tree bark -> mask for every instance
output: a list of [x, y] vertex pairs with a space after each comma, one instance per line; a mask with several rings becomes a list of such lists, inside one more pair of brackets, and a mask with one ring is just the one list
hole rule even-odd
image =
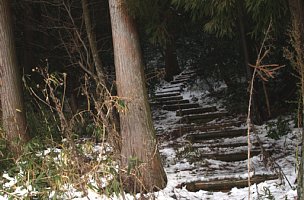
[[238, 9], [238, 16], [239, 26], [241, 41], [241, 43], [243, 51], [244, 60], [244, 64], [246, 68], [246, 76], [248, 83], [251, 79], [252, 73], [252, 70], [249, 65], [249, 56], [247, 40], [245, 30], [244, 18], [243, 9], [243, 0], [239, 0]]
[[[98, 50], [96, 40], [96, 35], [94, 31], [93, 30], [90, 16], [88, 0], [82, 0], [82, 4], [84, 20], [85, 22], [86, 30], [88, 37], [90, 47], [93, 59], [95, 65], [95, 69], [99, 78], [102, 83], [105, 88], [106, 86], [106, 77], [103, 68], [102, 62], [98, 53]], [[93, 70], [91, 69], [91, 71], [95, 71]]]
[[[304, 45], [304, 13], [303, 8], [304, 10], [304, 4], [303, 0], [289, 0], [289, 6], [290, 12], [292, 15], [292, 20], [293, 28], [292, 32], [294, 41], [293, 40], [293, 45], [295, 50], [296, 58], [296, 65], [298, 66], [295, 66], [300, 76], [301, 85], [302, 105], [302, 115], [301, 117], [303, 121], [304, 117], [304, 108], [303, 110], [304, 102], [304, 55], [303, 51]], [[297, 189], [298, 199], [300, 200], [304, 200], [304, 149], [302, 144], [301, 153], [301, 156], [299, 170], [297, 180], [297, 185], [298, 183]], [[303, 125], [301, 129], [302, 133], [302, 143], [303, 145], [304, 143], [304, 130]]]
[[[249, 66], [250, 60], [248, 46], [248, 44], [245, 30], [244, 15], [244, 9], [243, 0], [239, 0], [238, 7], [238, 17], [240, 33], [242, 49], [243, 49], [244, 63], [244, 64], [246, 68], [246, 75], [247, 83], [250, 83], [251, 77], [253, 73], [251, 67]], [[252, 111], [251, 118], [253, 122], [257, 124], [261, 124], [263, 120], [261, 111], [258, 100], [258, 87], [256, 83], [254, 86], [254, 90], [252, 98]]]
[[6, 133], [8, 144], [9, 149], [17, 156], [21, 153], [22, 149], [22, 145], [26, 143], [29, 139], [29, 136], [26, 131], [27, 127], [25, 117], [25, 112], [23, 104], [22, 93], [21, 77], [19, 75], [19, 71], [17, 63], [16, 51], [14, 41], [14, 35], [12, 27], [11, 14], [9, 0], [2, 0], [0, 3], [0, 64], [1, 90], [1, 103], [3, 115], [3, 126]]
[[162, 165], [157, 146], [155, 131], [153, 126], [150, 108], [148, 102], [144, 76], [142, 56], [139, 41], [139, 37], [133, 20], [128, 14], [125, 0], [109, 0], [109, 4], [112, 29], [116, 75], [118, 96], [122, 99], [126, 106], [124, 112], [120, 112], [120, 126], [122, 140], [121, 159], [121, 168], [123, 172], [122, 178], [125, 191], [130, 192], [146, 192], [161, 189], [166, 186], [167, 179]]

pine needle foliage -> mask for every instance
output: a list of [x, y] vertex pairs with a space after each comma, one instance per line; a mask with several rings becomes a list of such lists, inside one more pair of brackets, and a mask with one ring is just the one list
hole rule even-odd
[[190, 14], [193, 21], [206, 20], [206, 22], [203, 27], [206, 32], [211, 33], [215, 33], [218, 37], [222, 37], [226, 36], [233, 37], [236, 35], [237, 31], [236, 29], [238, 24], [238, 8], [244, 6], [244, 13], [246, 16], [246, 21], [250, 23], [249, 25], [251, 29], [250, 33], [253, 37], [257, 37], [265, 32], [270, 22], [273, 24], [273, 29], [277, 30], [277, 34], [288, 22], [288, 6], [286, 0], [254, 0], [256, 1], [248, 0], [220, 0], [222, 1], [214, 0], [171, 0], [172, 5], [183, 9]]
[[139, 25], [140, 30], [144, 32], [150, 43], [163, 47], [165, 47], [167, 43], [171, 43], [174, 37], [180, 36], [188, 30], [190, 25], [188, 18], [183, 9], [179, 9], [171, 4], [171, 0], [153, 0], [155, 1], [147, 0], [127, 0], [127, 3], [130, 14], [136, 19]]
[[236, 8], [236, 0], [227, 0], [219, 1], [215, 0], [205, 1], [195, 0], [191, 1], [183, 0], [171, 0], [172, 4], [180, 8], [184, 8], [186, 12], [189, 12], [193, 21], [208, 19], [204, 26], [204, 30], [209, 33], [215, 33], [219, 37], [228, 36], [232, 37], [234, 34], [234, 29], [236, 26], [236, 22], [237, 12], [235, 12]]
[[170, 37], [168, 31], [168, 25], [166, 16], [163, 14], [169, 12], [168, 1], [166, 0], [157, 0], [153, 1], [147, 0], [127, 0], [128, 8], [131, 15], [142, 25], [141, 28], [149, 38], [149, 41], [153, 44], [165, 44]]
[[288, 22], [290, 13], [289, 12], [288, 5], [287, 1], [283, 0], [254, 0], [256, 1], [249, 0], [245, 0], [245, 4], [246, 10], [248, 14], [252, 19], [254, 24], [252, 32], [252, 36], [256, 37], [262, 34], [266, 31], [268, 26], [271, 21], [273, 32], [275, 34], [279, 34], [283, 32], [280, 30], [285, 30], [283, 26], [286, 26]]

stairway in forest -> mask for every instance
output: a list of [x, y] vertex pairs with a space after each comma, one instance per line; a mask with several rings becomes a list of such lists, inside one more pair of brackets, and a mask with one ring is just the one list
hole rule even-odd
[[[239, 115], [232, 115], [223, 108], [213, 104], [209, 105], [200, 103], [200, 95], [189, 95], [188, 86], [190, 81], [195, 80], [197, 73], [195, 69], [188, 68], [156, 92], [154, 97], [151, 100], [151, 104], [155, 125], [160, 143], [160, 152], [164, 158], [168, 176], [180, 176], [180, 181], [176, 187], [178, 188], [185, 187], [189, 191], [195, 191], [202, 190], [215, 192], [217, 191], [226, 192], [230, 191], [233, 187], [247, 187], [248, 184], [247, 179], [248, 175], [247, 170], [247, 130], [245, 124], [245, 116]], [[252, 147], [251, 148], [251, 184], [279, 178], [275, 174], [265, 167], [261, 158], [266, 155], [270, 155], [274, 150], [271, 144], [262, 144], [251, 134]], [[171, 154], [167, 152], [171, 150]]]

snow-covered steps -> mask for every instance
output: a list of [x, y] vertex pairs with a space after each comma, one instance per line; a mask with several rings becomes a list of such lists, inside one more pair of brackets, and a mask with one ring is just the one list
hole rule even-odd
[[[242, 146], [232, 147], [233, 146], [213, 147], [207, 146], [209, 147], [196, 148], [194, 145], [192, 148], [195, 153], [196, 151], [196, 156], [198, 156], [203, 159], [206, 158], [208, 159], [219, 160], [227, 162], [239, 161], [246, 160], [247, 158], [248, 152], [248, 148], [247, 144]], [[253, 146], [250, 150], [251, 154], [250, 154], [252, 158], [252, 156], [256, 156], [260, 154], [262, 155], [262, 151], [260, 147], [258, 146]], [[267, 154], [271, 154], [275, 151], [271, 148], [264, 148], [263, 146], [263, 153], [267, 152]], [[229, 156], [231, 156], [231, 160], [229, 160]], [[227, 158], [222, 158], [220, 157], [225, 157]], [[235, 159], [232, 158], [235, 157]]]
[[[192, 148], [198, 148], [196, 149], [203, 148], [217, 149], [222, 148], [230, 148], [228, 149], [240, 147], [245, 147], [247, 148], [248, 143], [246, 142], [241, 141], [237, 141], [235, 142], [218, 143], [213, 142], [210, 144], [203, 143], [205, 144], [199, 143], [193, 144]], [[251, 145], [254, 146], [258, 146], [261, 145], [257, 142], [252, 142]]]
[[162, 88], [163, 90], [172, 88], [179, 87], [184, 88], [185, 86], [186, 85], [182, 83], [178, 83], [176, 84], [172, 84], [163, 86]]
[[180, 74], [183, 75], [187, 75], [192, 77], [196, 75], [197, 72], [193, 70], [189, 70], [191, 71], [184, 71]]
[[[179, 101], [183, 100], [183, 97], [181, 95], [182, 88], [179, 86], [171, 88], [165, 89], [164, 89], [157, 91], [152, 100], [152, 104], [156, 104], [160, 105], [164, 102], [169, 101], [177, 101], [178, 104], [179, 102]], [[190, 101], [185, 101], [188, 102]]]
[[216, 112], [217, 110], [218, 109], [214, 106], [210, 106], [212, 107], [205, 107], [193, 108], [187, 109], [177, 110], [176, 113], [177, 116], [181, 116], [195, 114], [201, 114], [209, 112]]
[[159, 136], [168, 138], [175, 139], [184, 135], [188, 133], [190, 133], [198, 131], [203, 132], [220, 130], [224, 130], [228, 128], [233, 128], [238, 127], [244, 123], [245, 122], [239, 121], [234, 121], [236, 122], [223, 123], [217, 124], [213, 124], [195, 125], [190, 125], [186, 124], [179, 126], [176, 127], [171, 130], [164, 133], [159, 134]]
[[175, 81], [180, 80], [188, 80], [192, 78], [194, 76], [190, 75], [179, 75], [175, 77], [174, 78]]
[[174, 128], [170, 130], [165, 130], [168, 132], [164, 132], [162, 131], [157, 133], [157, 136], [163, 139], [164, 140], [169, 140], [167, 139], [173, 140], [188, 134], [195, 132], [207, 132], [213, 131], [211, 132], [218, 131], [223, 131], [227, 130], [234, 129], [239, 126], [243, 124], [245, 122], [237, 121], [235, 122], [226, 123], [220, 124], [213, 124], [193, 125], [183, 124], [180, 126], [174, 127]]
[[170, 93], [181, 92], [182, 90], [183, 89], [179, 86], [180, 87], [174, 87], [170, 88], [162, 89], [158, 91], [156, 91], [156, 96], [157, 94]]
[[181, 104], [185, 104], [190, 103], [190, 101], [186, 99], [181, 99], [183, 100], [171, 100], [167, 101], [155, 102], [151, 102], [150, 105], [170, 105]]
[[189, 80], [188, 78], [183, 78], [185, 79], [179, 79], [171, 81], [170, 84], [177, 84], [182, 83], [186, 84]]
[[186, 115], [184, 116], [177, 122], [182, 123], [199, 123], [204, 124], [202, 123], [207, 123], [214, 120], [218, 118], [221, 118], [229, 115], [228, 114], [227, 112], [213, 112], [211, 113], [204, 114], [200, 114]]
[[[200, 181], [200, 180], [192, 182], [186, 182], [181, 184], [177, 186], [177, 188], [181, 188], [185, 187], [188, 191], [195, 192], [202, 190], [215, 192], [219, 191], [224, 192], [229, 192], [232, 188], [236, 187], [239, 188], [248, 187], [248, 178], [236, 178], [232, 177], [234, 178], [227, 178], [217, 179], [205, 181]], [[272, 175], [266, 174], [261, 174], [259, 175], [255, 175], [251, 177], [250, 178], [250, 182], [252, 186], [252, 184], [256, 184], [269, 180], [273, 180], [278, 179], [277, 175], [270, 174]]]
[[156, 99], [165, 97], [180, 96], [180, 92], [172, 92], [170, 93], [156, 93], [155, 96]]
[[202, 142], [205, 140], [211, 140], [225, 138], [232, 138], [236, 137], [245, 136], [247, 135], [247, 130], [245, 129], [233, 129], [229, 130], [226, 130], [209, 132], [197, 133], [190, 134], [186, 137], [189, 141], [193, 143]]
[[[248, 159], [248, 152], [246, 151], [237, 151], [237, 152], [219, 153], [205, 153], [207, 154], [196, 152], [197, 153], [193, 156], [190, 156], [187, 160], [191, 161], [189, 162], [194, 162], [199, 160], [201, 161], [205, 159], [209, 159], [214, 160], [225, 162], [231, 162], [244, 161]], [[251, 158], [255, 156], [257, 156], [261, 154], [261, 150], [251, 150], [250, 157]]]
[[163, 108], [164, 110], [175, 111], [179, 110], [180, 109], [185, 109], [198, 108], [199, 106], [199, 104], [197, 103], [186, 103], [184, 104], [180, 104], [164, 105]]
[[[204, 71], [188, 69], [175, 77], [171, 83], [166, 83], [162, 88], [157, 91], [155, 101], [151, 105], [160, 105], [163, 107], [152, 107], [154, 115], [153, 117], [160, 145], [160, 151], [164, 159], [164, 165], [169, 178], [175, 177], [174, 180], [179, 183], [179, 187], [186, 186], [187, 191], [196, 191], [200, 190], [228, 192], [232, 187], [247, 187], [247, 181], [246, 177], [248, 172], [247, 168], [248, 158], [247, 130], [245, 124], [246, 120], [246, 116], [240, 114], [236, 115], [226, 111], [224, 106], [213, 101], [206, 92], [199, 92], [195, 88], [192, 93], [191, 87], [184, 88], [194, 81], [198, 74]], [[271, 174], [270, 170], [265, 168], [263, 159], [269, 155], [275, 155], [271, 158], [276, 158], [276, 147], [267, 143], [266, 137], [260, 139], [264, 144], [258, 142], [254, 134], [250, 134], [251, 145], [250, 158], [255, 174]], [[276, 176], [258, 175], [251, 178], [253, 183], [257, 183], [277, 178]], [[193, 97], [200, 97], [195, 100], [190, 98]]]
[[181, 100], [184, 98], [180, 95], [176, 95], [174, 96], [170, 96], [160, 97], [155, 99], [156, 102], [161, 102], [170, 101], [177, 100]]

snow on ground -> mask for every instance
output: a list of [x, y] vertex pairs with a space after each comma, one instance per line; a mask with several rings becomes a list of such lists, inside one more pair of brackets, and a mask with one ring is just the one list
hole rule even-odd
[[[259, 136], [263, 141], [265, 149], [270, 148], [274, 148], [275, 152], [285, 152], [272, 155], [276, 162], [281, 168], [287, 179], [282, 185], [281, 180], [273, 180], [264, 182], [259, 184], [255, 184], [251, 186], [251, 199], [296, 199], [295, 181], [296, 177], [296, 160], [295, 156], [297, 147], [298, 138], [300, 137], [299, 130], [293, 128], [292, 123], [290, 122], [292, 131], [278, 140], [274, 140], [266, 137], [267, 130], [265, 125], [254, 127], [259, 131]], [[190, 192], [184, 188], [180, 189], [175, 188], [176, 185], [183, 182], [190, 182], [194, 180], [206, 180], [205, 177], [188, 173], [190, 172], [184, 169], [190, 169], [195, 167], [186, 160], [176, 162], [176, 149], [169, 147], [170, 142], [167, 142], [167, 144], [161, 145], [160, 153], [167, 158], [165, 167], [168, 177], [168, 186], [163, 190], [156, 194], [157, 199], [202, 199], [233, 200], [248, 199], [248, 187], [244, 188], [233, 188], [229, 193], [217, 192], [210, 192], [206, 191]], [[190, 89], [186, 87], [182, 93], [184, 99], [193, 99], [194, 97], [198, 98], [198, 101], [202, 107], [212, 106], [216, 106], [219, 110], [223, 110], [222, 102], [216, 101], [210, 96], [208, 91], [201, 91], [199, 87]], [[163, 111], [166, 117], [165, 119], [166, 123], [162, 123], [163, 121], [156, 122], [156, 127], [161, 127], [161, 130], [171, 130], [173, 123], [179, 120], [175, 115], [175, 114], [169, 111]], [[235, 166], [235, 176], [240, 177], [238, 169], [241, 171], [247, 168], [247, 161], [237, 162], [239, 166]], [[215, 160], [208, 159], [209, 168], [218, 168], [222, 163]], [[252, 165], [262, 162], [260, 156], [255, 156], [251, 159]], [[237, 138], [225, 139], [225, 144], [229, 142], [233, 143], [240, 140]], [[265, 172], [266, 168], [256, 168], [255, 173]], [[215, 90], [220, 90], [225, 88], [225, 85], [220, 84]], [[215, 174], [215, 177], [220, 178], [226, 177], [225, 174]], [[201, 148], [208, 153], [211, 150], [206, 146]], [[246, 173], [241, 175], [241, 177], [247, 178], [248, 174]], [[251, 140], [254, 142], [255, 136], [251, 134]], [[247, 127], [244, 123], [239, 129]], [[218, 143], [224, 143], [223, 140]], [[233, 149], [238, 151], [238, 148]], [[292, 185], [290, 187], [288, 182]]]
[[[216, 200], [235, 200], [248, 199], [248, 188], [234, 188], [230, 191], [226, 193], [220, 192], [210, 192], [206, 191], [190, 192], [183, 188], [176, 188], [176, 186], [183, 182], [187, 182], [195, 180], [206, 180], [206, 177], [202, 176], [203, 173], [193, 174], [187, 169], [192, 169], [196, 167], [185, 159], [180, 161], [177, 157], [177, 149], [170, 144], [170, 140], [160, 145], [160, 152], [165, 161], [164, 166], [168, 179], [168, 183], [166, 188], [153, 194], [156, 200], [201, 200], [205, 199]], [[255, 184], [251, 186], [251, 199], [264, 199], [289, 200], [296, 199], [295, 181], [296, 177], [296, 160], [295, 156], [297, 147], [298, 138], [300, 137], [299, 130], [292, 128], [292, 131], [278, 140], [274, 140], [266, 137], [266, 125], [261, 126], [256, 126], [260, 133], [259, 137], [262, 138], [264, 143], [275, 144], [274, 148], [278, 153], [273, 156], [278, 164], [281, 168], [291, 185], [291, 188], [286, 180], [281, 184], [279, 180], [273, 180], [264, 182], [257, 185]], [[123, 199], [132, 200], [138, 198], [140, 195], [134, 196], [126, 193], [124, 198], [115, 196], [109, 198], [94, 191], [89, 188], [87, 196], [81, 198], [81, 194], [72, 188], [69, 188], [70, 194], [66, 194], [65, 199], [75, 199], [79, 200], [96, 199], [109, 199], [118, 200]], [[171, 129], [175, 122], [179, 119], [172, 111], [154, 110], [153, 112], [158, 112], [158, 118], [155, 125], [156, 129], [160, 131], [165, 131]], [[186, 88], [182, 94], [186, 100], [194, 97], [198, 98], [201, 105], [213, 105], [219, 108], [223, 107], [220, 102], [215, 102], [212, 98], [208, 96], [208, 91], [201, 91], [198, 89], [191, 90]], [[235, 166], [235, 176], [247, 177], [247, 174], [240, 174], [239, 171], [246, 170], [247, 165], [247, 161], [237, 163], [240, 166]], [[5, 183], [4, 188], [14, 186], [17, 181], [14, 177], [9, 177], [7, 173], [3, 173], [2, 179], [6, 179], [8, 183]], [[32, 189], [30, 185], [26, 188], [17, 187], [13, 193], [15, 195], [24, 195]], [[209, 159], [205, 161], [209, 168], [219, 168], [224, 163]], [[256, 156], [251, 159], [253, 164], [262, 162], [259, 156]], [[0, 190], [0, 200], [7, 200], [8, 196]], [[226, 174], [217, 174], [217, 172], [210, 172], [219, 178], [223, 178]], [[233, 143], [238, 138], [231, 138], [224, 141]], [[260, 171], [265, 172], [265, 169], [258, 168], [254, 170], [257, 174]], [[210, 151], [209, 147], [200, 148], [207, 152]], [[51, 199], [53, 194], [51, 191], [50, 197]], [[251, 136], [253, 141], [255, 136]], [[100, 149], [97, 145], [96, 149]], [[226, 170], [231, 170], [231, 167]], [[203, 167], [201, 171], [205, 169]]]

